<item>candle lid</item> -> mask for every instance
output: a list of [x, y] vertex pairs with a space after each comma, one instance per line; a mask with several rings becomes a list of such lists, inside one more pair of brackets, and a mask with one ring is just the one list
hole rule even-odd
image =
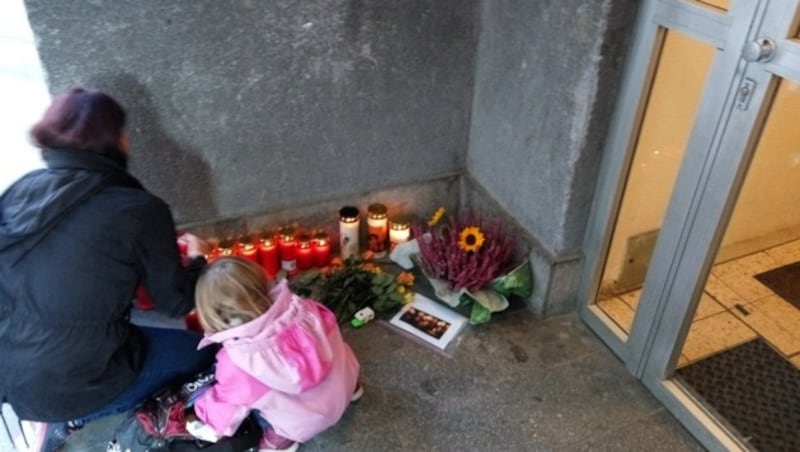
[[248, 251], [253, 249], [254, 247], [254, 242], [252, 237], [248, 235], [247, 235], [240, 237], [238, 241], [241, 248]]
[[311, 246], [311, 237], [308, 233], [305, 233], [298, 235], [297, 240], [298, 238], [299, 246], [302, 248], [307, 248]]
[[368, 206], [368, 214], [370, 218], [377, 219], [382, 219], [387, 217], [388, 208], [384, 204], [376, 203]]
[[232, 238], [227, 238], [220, 241], [218, 245], [219, 254], [224, 255], [228, 255], [232, 254], [233, 249], [235, 242]]
[[347, 222], [353, 222], [357, 221], [359, 215], [359, 211], [357, 207], [351, 206], [344, 206], [339, 211], [340, 220]]
[[262, 235], [259, 240], [260, 243], [265, 246], [270, 246], [274, 245], [275, 241], [273, 237], [270, 236]]
[[393, 217], [390, 221], [391, 225], [391, 229], [400, 230], [409, 228], [411, 224], [412, 220], [411, 216], [407, 215], [400, 215]]
[[280, 229], [279, 234], [280, 235], [282, 239], [292, 241], [290, 240], [294, 240], [295, 236], [295, 231], [294, 227], [290, 226], [285, 226]]

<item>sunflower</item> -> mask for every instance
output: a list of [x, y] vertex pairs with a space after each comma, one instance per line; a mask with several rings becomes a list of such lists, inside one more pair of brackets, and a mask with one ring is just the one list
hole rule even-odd
[[429, 226], [434, 226], [442, 219], [446, 212], [446, 209], [443, 207], [439, 207], [434, 213], [429, 220], [428, 223]]
[[479, 227], [475, 226], [464, 227], [459, 236], [459, 240], [458, 244], [459, 248], [466, 252], [474, 251], [478, 251], [485, 241], [485, 237]]

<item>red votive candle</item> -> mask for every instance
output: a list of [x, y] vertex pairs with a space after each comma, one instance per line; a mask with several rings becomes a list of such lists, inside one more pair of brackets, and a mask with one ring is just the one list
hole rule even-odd
[[329, 234], [319, 231], [315, 236], [312, 245], [315, 265], [319, 267], [324, 267], [329, 265], [331, 257], [331, 246]]
[[154, 304], [148, 292], [145, 287], [140, 285], [137, 289], [136, 294], [136, 306], [141, 310], [150, 310], [154, 308]]
[[302, 234], [298, 237], [297, 260], [297, 265], [300, 270], [306, 270], [312, 268], [314, 265], [314, 256], [312, 248], [310, 235], [306, 234]]
[[231, 256], [235, 256], [235, 242], [231, 239], [225, 239], [220, 241], [217, 248], [216, 253], [217, 258], [222, 257]]
[[262, 267], [270, 278], [274, 278], [280, 269], [280, 257], [277, 243], [273, 237], [266, 236], [262, 236], [259, 245], [259, 260]]
[[279, 233], [279, 243], [278, 243], [281, 261], [281, 267], [290, 276], [295, 274], [298, 272], [297, 261], [297, 253], [298, 245], [295, 235], [295, 231], [293, 227], [283, 227]]
[[185, 321], [185, 325], [188, 330], [203, 334], [204, 332], [201, 325], [199, 321], [198, 315], [196, 310], [192, 310], [191, 312], [186, 315], [184, 319]]
[[240, 238], [239, 242], [238, 251], [238, 255], [246, 259], [259, 264], [258, 250], [253, 241], [252, 237], [248, 236]]

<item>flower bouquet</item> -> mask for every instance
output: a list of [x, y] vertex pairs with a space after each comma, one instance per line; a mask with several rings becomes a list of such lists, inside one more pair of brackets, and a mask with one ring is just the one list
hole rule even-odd
[[470, 309], [470, 324], [486, 323], [491, 317], [491, 313], [505, 310], [509, 305], [508, 296], [529, 297], [532, 290], [532, 277], [530, 265], [527, 259], [515, 265], [515, 258], [518, 242], [501, 221], [494, 219], [490, 220], [471, 212], [443, 220], [446, 212], [441, 207], [425, 225], [416, 224], [412, 226], [420, 252], [412, 257], [433, 286], [437, 297], [452, 307]]
[[414, 282], [414, 275], [408, 272], [401, 272], [396, 275], [385, 272], [377, 265], [369, 261], [369, 256], [352, 256], [343, 261], [335, 258], [329, 267], [304, 273], [293, 279], [291, 283], [292, 290], [300, 295], [312, 298], [322, 303], [334, 313], [339, 323], [348, 322], [355, 313], [365, 307], [370, 307], [377, 313], [387, 312], [402, 304], [410, 302], [414, 297], [410, 289]]

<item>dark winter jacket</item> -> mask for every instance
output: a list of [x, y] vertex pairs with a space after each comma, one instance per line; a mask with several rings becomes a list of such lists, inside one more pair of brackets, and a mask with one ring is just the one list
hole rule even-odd
[[182, 268], [176, 243], [175, 228], [168, 205], [148, 192], [114, 159], [87, 151], [47, 150], [43, 154], [47, 168], [31, 172], [12, 185], [0, 198], [0, 398], [8, 402], [22, 419], [45, 421], [62, 421], [79, 418], [103, 407], [130, 385], [141, 367], [146, 350], [141, 333], [128, 321], [136, 288], [142, 283], [146, 286], [159, 311], [175, 316], [188, 312], [194, 305], [194, 287], [200, 268], [206, 263], [203, 258], [194, 259], [187, 268]]

